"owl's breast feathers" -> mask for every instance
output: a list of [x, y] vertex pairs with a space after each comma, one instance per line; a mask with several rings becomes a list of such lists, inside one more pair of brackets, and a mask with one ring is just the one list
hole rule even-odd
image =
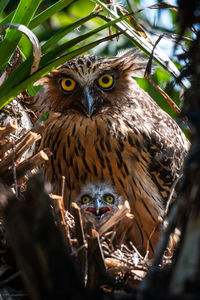
[[98, 181], [106, 181], [112, 184], [115, 188], [118, 194], [129, 201], [137, 223], [139, 228], [144, 232], [147, 240], [158, 223], [158, 218], [163, 215], [165, 203], [173, 183], [180, 173], [184, 158], [186, 154], [188, 143], [184, 135], [176, 123], [166, 114], [162, 111], [159, 117], [159, 110], [157, 115], [147, 114], [143, 114], [135, 109], [135, 111], [121, 109], [121, 113], [103, 114], [99, 114], [90, 118], [84, 116], [73, 112], [61, 116], [50, 124], [46, 130], [42, 141], [41, 148], [45, 147], [49, 147], [53, 154], [49, 161], [44, 168], [45, 177], [54, 185], [54, 192], [61, 193], [61, 188], [62, 176], [65, 176], [66, 183], [65, 200], [66, 206], [69, 206], [72, 200], [80, 190], [81, 186], [86, 183]]

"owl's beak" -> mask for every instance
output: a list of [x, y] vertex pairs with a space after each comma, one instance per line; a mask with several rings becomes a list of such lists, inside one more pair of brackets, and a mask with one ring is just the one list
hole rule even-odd
[[101, 207], [101, 204], [99, 200], [98, 201], [98, 196], [95, 201], [96, 210], [96, 214], [99, 215], [99, 211]]
[[89, 116], [90, 118], [93, 113], [95, 109], [95, 101], [91, 94], [91, 93], [88, 87], [86, 86], [84, 89], [84, 97], [82, 103], [88, 116]]
[[98, 194], [96, 198], [95, 196], [95, 205], [91, 207], [91, 206], [86, 207], [85, 210], [85, 211], [93, 214], [95, 218], [99, 221], [104, 217], [105, 213], [109, 212], [110, 211], [111, 211], [110, 207], [106, 206], [102, 206], [101, 197], [99, 199]]

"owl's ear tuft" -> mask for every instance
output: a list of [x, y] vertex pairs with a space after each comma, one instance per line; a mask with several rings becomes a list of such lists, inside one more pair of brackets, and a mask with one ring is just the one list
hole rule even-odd
[[[148, 62], [149, 59], [143, 52], [136, 48], [132, 48], [134, 49], [124, 51], [119, 53], [117, 56], [119, 59], [120, 63], [119, 68], [122, 69], [127, 72], [132, 76], [141, 78], [145, 76], [144, 75]], [[153, 72], [155, 69], [155, 63], [153, 63], [152, 66], [151, 71]]]

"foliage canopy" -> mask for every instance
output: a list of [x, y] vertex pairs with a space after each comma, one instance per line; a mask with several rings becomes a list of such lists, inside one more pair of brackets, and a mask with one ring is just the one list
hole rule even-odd
[[[175, 26], [176, 14], [176, 8], [172, 5], [164, 5], [161, 3], [156, 4], [144, 9], [141, 9], [143, 2], [138, 0], [132, 1], [122, 1], [122, 4], [116, 1], [113, 5], [107, 5], [103, 1], [97, 0], [92, 1], [76, 0], [61, 0], [57, 1], [49, 0], [36, 0], [34, 1], [28, 0], [13, 1], [5, 0], [0, 2], [0, 25], [3, 38], [0, 44], [0, 74], [4, 79], [5, 73], [5, 68], [14, 52], [17, 46], [18, 46], [23, 57], [23, 63], [4, 81], [0, 87], [0, 109], [26, 88], [28, 88], [30, 95], [34, 95], [38, 89], [32, 86], [37, 80], [67, 60], [81, 54], [90, 53], [103, 56], [109, 56], [116, 55], [119, 50], [137, 46], [150, 57], [153, 49], [153, 45], [160, 35], [164, 33], [168, 34], [164, 41], [162, 48], [156, 48], [154, 52], [154, 60], [159, 66], [152, 77], [155, 83], [168, 93], [175, 103], [179, 104], [179, 89], [173, 77], [178, 77], [181, 66], [175, 56], [170, 60], [166, 54], [170, 48], [172, 53], [173, 46], [169, 37], [178, 32]], [[34, 51], [35, 44], [31, 42], [29, 33], [25, 32], [25, 35], [16, 28], [5, 28], [5, 24], [21, 24], [29, 28], [38, 39], [41, 47], [41, 58], [37, 57], [39, 64], [38, 70], [33, 71]], [[175, 116], [175, 112], [166, 102], [161, 94], [145, 79], [138, 79], [139, 85], [151, 94], [161, 107], [173, 116]], [[115, 38], [111, 37], [117, 34], [121, 34]], [[153, 17], [152, 12], [156, 12]], [[166, 24], [163, 19], [167, 20]]]

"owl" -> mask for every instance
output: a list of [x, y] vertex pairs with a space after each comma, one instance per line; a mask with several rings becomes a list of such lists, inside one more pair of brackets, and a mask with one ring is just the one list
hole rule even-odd
[[134, 220], [134, 230], [138, 245], [145, 251], [148, 244], [152, 253], [160, 235], [159, 224], [164, 215], [165, 207], [173, 184], [181, 173], [183, 163], [189, 147], [189, 142], [175, 121], [157, 105], [151, 97], [139, 87], [134, 77], [143, 77], [148, 59], [138, 50], [132, 49], [122, 53], [116, 57], [106, 58], [89, 55], [81, 56], [67, 62], [50, 73], [42, 79], [44, 93], [42, 103], [48, 106], [50, 111], [58, 113], [57, 118], [50, 122], [43, 133], [40, 149], [48, 147], [53, 154], [47, 163], [41, 167], [44, 175], [48, 181], [52, 183], [54, 193], [61, 194], [62, 190], [62, 178], [65, 178], [64, 200], [66, 208], [70, 209], [71, 201], [79, 195], [84, 185], [97, 182], [106, 182], [112, 186], [120, 197], [129, 201]]
[[82, 217], [85, 222], [90, 221], [98, 232], [99, 228], [106, 222], [115, 214], [118, 209], [119, 205], [123, 203], [122, 197], [117, 194], [114, 189], [109, 183], [103, 182], [97, 182], [93, 183], [89, 183], [82, 186], [80, 192], [74, 201], [77, 203], [81, 210]]

